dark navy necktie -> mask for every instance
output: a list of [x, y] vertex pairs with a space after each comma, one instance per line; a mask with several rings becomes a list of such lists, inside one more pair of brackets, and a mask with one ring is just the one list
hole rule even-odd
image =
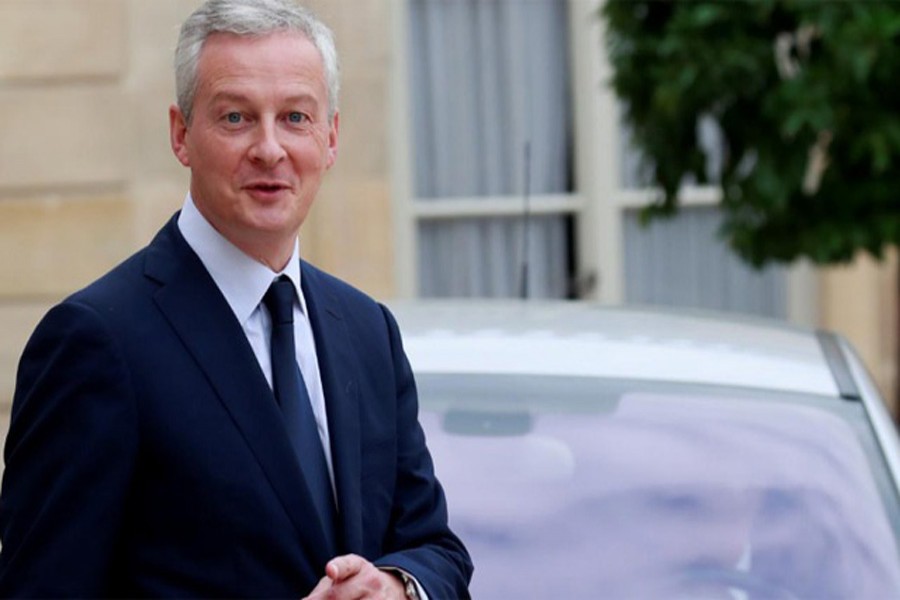
[[324, 452], [307, 390], [296, 359], [293, 319], [293, 305], [296, 295], [294, 286], [286, 276], [281, 276], [273, 282], [262, 300], [270, 314], [272, 322], [271, 345], [271, 359], [274, 395], [282, 411], [293, 446], [326, 531], [326, 536], [335, 536], [336, 511]]

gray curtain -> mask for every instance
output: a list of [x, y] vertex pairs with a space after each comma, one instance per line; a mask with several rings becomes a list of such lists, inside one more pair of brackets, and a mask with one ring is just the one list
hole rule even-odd
[[[465, 219], [449, 222], [442, 221], [424, 222], [420, 228], [420, 240], [421, 256], [433, 259], [420, 260], [419, 279], [423, 295], [439, 297], [506, 297], [519, 295], [526, 279], [521, 258], [523, 245], [521, 220], [496, 218], [484, 219]], [[529, 225], [527, 294], [529, 298], [564, 297], [568, 287], [568, 266], [566, 262], [567, 230], [564, 218], [552, 217], [533, 217]]]
[[[523, 197], [525, 190], [525, 146], [530, 145], [530, 194], [535, 195], [571, 192], [571, 106], [568, 58], [567, 3], [561, 0], [410, 0], [410, 52], [415, 196], [419, 202], [445, 198], [504, 196]], [[419, 291], [421, 296], [516, 296], [520, 288], [519, 266], [523, 261], [523, 218], [486, 217], [482, 218], [422, 220], [419, 227]], [[569, 233], [564, 215], [530, 218], [528, 250], [531, 294], [536, 297], [563, 297], [567, 292]]]
[[787, 318], [787, 273], [785, 267], [771, 266], [761, 271], [755, 270], [740, 260], [716, 234], [722, 219], [717, 207], [685, 207], [671, 220], [652, 222], [647, 228], [640, 226], [636, 209], [626, 211], [624, 232], [625, 248], [626, 297], [629, 302], [731, 311], [775, 318]]

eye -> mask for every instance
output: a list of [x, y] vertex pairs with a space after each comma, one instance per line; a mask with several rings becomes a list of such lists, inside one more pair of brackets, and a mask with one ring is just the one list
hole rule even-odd
[[288, 114], [288, 119], [290, 123], [297, 124], [308, 122], [309, 120], [308, 116], [303, 113], [297, 111], [293, 111]]
[[242, 117], [240, 113], [232, 111], [227, 114], [225, 118], [229, 124], [238, 124], [242, 122]]

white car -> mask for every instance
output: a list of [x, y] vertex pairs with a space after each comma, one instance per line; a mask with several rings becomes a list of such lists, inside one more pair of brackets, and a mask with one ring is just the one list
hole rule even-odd
[[471, 591], [476, 599], [569, 598], [883, 599], [900, 597], [900, 447], [895, 427], [873, 383], [846, 341], [833, 333], [808, 331], [760, 320], [726, 320], [701, 314], [609, 309], [581, 303], [475, 302], [447, 301], [392, 304], [418, 384], [423, 428], [449, 502], [451, 524], [468, 546], [476, 568]]

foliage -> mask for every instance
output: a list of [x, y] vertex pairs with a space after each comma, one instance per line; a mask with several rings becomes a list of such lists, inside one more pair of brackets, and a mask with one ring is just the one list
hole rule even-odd
[[706, 183], [706, 158], [698, 140], [698, 124], [704, 116], [713, 118], [722, 130], [724, 163], [720, 177], [725, 236], [738, 253], [755, 265], [805, 256], [820, 264], [849, 260], [860, 248], [879, 258], [886, 247], [900, 242], [900, 2], [797, 0], [724, 0], [719, 2], [608, 0], [602, 10], [607, 26], [608, 49], [614, 72], [611, 84], [625, 105], [625, 117], [661, 191], [659, 200], [645, 211], [645, 216], [670, 215], [677, 209], [679, 186], [687, 175]]

